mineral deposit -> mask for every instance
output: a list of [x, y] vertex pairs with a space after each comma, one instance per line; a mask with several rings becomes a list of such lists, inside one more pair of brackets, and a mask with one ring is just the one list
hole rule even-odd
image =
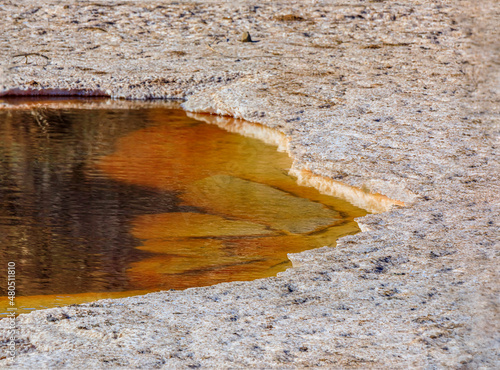
[[[5, 357], [5, 330], [0, 331], [0, 365], [22, 368], [193, 367], [230, 368], [266, 367], [393, 368], [499, 368], [499, 191], [498, 138], [500, 99], [500, 5], [499, 1], [417, 0], [413, 2], [345, 0], [239, 1], [111, 1], [5, 0], [0, 3], [0, 94], [62, 94], [101, 95], [119, 99], [181, 99], [186, 110], [235, 116], [279, 130], [288, 137], [288, 151], [294, 160], [294, 172], [308, 171], [374, 193], [379, 193], [406, 204], [358, 220], [363, 232], [340, 240], [336, 248], [326, 247], [290, 256], [295, 266], [277, 277], [249, 282], [237, 282], [39, 311], [18, 317], [17, 356], [13, 363]], [[239, 42], [244, 31], [251, 35], [252, 42]], [[1, 320], [0, 327], [7, 328], [7, 320]]]

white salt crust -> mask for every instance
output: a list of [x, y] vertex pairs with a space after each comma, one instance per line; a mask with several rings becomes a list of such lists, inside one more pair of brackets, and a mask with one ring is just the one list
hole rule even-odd
[[[294, 170], [299, 177], [321, 176], [358, 189], [365, 194], [379, 193], [407, 205], [359, 219], [362, 233], [340, 239], [337, 248], [326, 247], [289, 256], [295, 267], [274, 278], [168, 292], [34, 312], [18, 318], [17, 348], [20, 352], [13, 363], [5, 357], [7, 320], [0, 320], [0, 368], [12, 364], [16, 368], [98, 368], [119, 367], [298, 368], [307, 366], [337, 368], [499, 368], [498, 272], [499, 172], [497, 149], [500, 101], [498, 2], [493, 0], [475, 1], [314, 1], [230, 2], [108, 1], [4, 0], [0, 5], [0, 92], [98, 92], [116, 99], [184, 99], [185, 110], [235, 116], [280, 131], [286, 138], [286, 149], [294, 159]], [[242, 31], [248, 31], [255, 42], [238, 43]], [[2, 108], [13, 106], [3, 97]]]

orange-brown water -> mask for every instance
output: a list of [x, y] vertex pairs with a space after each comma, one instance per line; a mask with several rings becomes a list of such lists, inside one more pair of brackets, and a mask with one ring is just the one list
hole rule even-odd
[[[40, 107], [30, 110], [0, 111], [0, 231], [1, 281], [6, 281], [7, 262], [16, 263], [16, 305], [19, 313], [32, 309], [138, 294], [165, 289], [180, 289], [237, 280], [249, 280], [271, 276], [291, 266], [286, 254], [334, 244], [338, 237], [360, 231], [353, 219], [367, 213], [342, 200], [322, 195], [313, 188], [298, 185], [288, 173], [291, 162], [287, 155], [264, 143], [188, 117], [182, 110], [162, 109], [127, 110], [52, 109]], [[7, 312], [7, 284], [0, 287], [0, 314]]]

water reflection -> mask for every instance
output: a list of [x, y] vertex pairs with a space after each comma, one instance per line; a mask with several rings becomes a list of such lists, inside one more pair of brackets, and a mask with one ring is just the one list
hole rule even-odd
[[[91, 292], [120, 292], [191, 287], [231, 280], [245, 280], [272, 275], [290, 265], [285, 254], [332, 244], [338, 236], [359, 231], [352, 218], [364, 215], [364, 211], [335, 198], [323, 196], [313, 189], [298, 186], [287, 173], [291, 160], [271, 146], [187, 117], [182, 111], [162, 108], [150, 109], [53, 109], [40, 107], [32, 110], [0, 111], [0, 261], [5, 266], [0, 269], [0, 280], [6, 281], [7, 261], [16, 261], [17, 296], [47, 295], [43, 303], [36, 297], [22, 299], [25, 304], [40, 307], [58, 303], [55, 295]], [[79, 295], [78, 302], [92, 300], [96, 295]], [[6, 286], [0, 287], [0, 296], [6, 296]]]

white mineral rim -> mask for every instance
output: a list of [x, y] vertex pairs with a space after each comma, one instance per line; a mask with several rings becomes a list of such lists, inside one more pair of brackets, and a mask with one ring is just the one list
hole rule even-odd
[[[500, 3], [496, 1], [414, 1], [408, 4], [394, 1], [312, 1], [232, 2], [101, 1], [5, 0], [0, 5], [0, 94], [54, 94], [105, 95], [117, 99], [184, 99], [185, 110], [232, 116], [265, 126], [258, 133], [251, 129], [246, 133], [279, 143], [294, 159], [293, 170], [299, 180], [353, 201], [376, 192], [401, 204], [391, 208], [389, 203], [359, 221], [363, 232], [340, 239], [337, 248], [326, 247], [289, 256], [295, 267], [272, 278], [166, 292], [33, 312], [18, 317], [16, 339], [18, 354], [13, 362], [7, 356], [7, 320], [0, 320], [0, 367], [11, 365], [17, 368], [198, 367], [223, 368], [315, 367], [342, 368], [500, 368], [498, 238], [499, 192], [497, 148], [500, 110]], [[239, 43], [238, 39], [247, 30], [254, 42]], [[2, 108], [13, 108], [7, 99], [3, 99]]]

